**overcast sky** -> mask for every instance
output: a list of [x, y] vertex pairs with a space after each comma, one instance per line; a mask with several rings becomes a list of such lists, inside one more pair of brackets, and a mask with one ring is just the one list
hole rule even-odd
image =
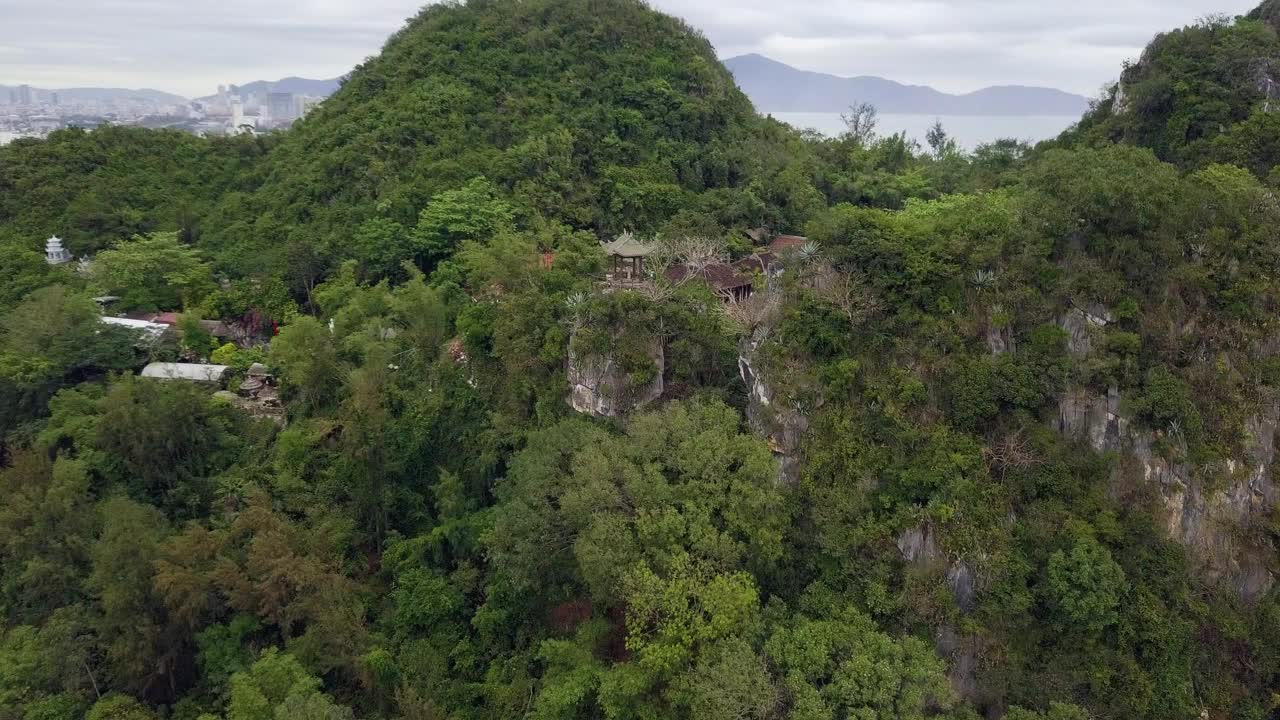
[[[657, 8], [682, 17], [705, 32], [723, 58], [754, 51], [802, 68], [844, 75], [875, 75], [950, 91], [967, 91], [994, 84], [1046, 85], [1091, 95], [1104, 83], [1117, 77], [1122, 60], [1135, 57], [1154, 33], [1186, 24], [1211, 13], [1243, 14], [1261, 0], [651, 0]], [[237, 83], [295, 75], [318, 78], [337, 77], [380, 48], [384, 40], [424, 3], [420, 0], [0, 0], [0, 84], [27, 83], [38, 87], [105, 86], [150, 87], [189, 96], [207, 95], [220, 83]]]

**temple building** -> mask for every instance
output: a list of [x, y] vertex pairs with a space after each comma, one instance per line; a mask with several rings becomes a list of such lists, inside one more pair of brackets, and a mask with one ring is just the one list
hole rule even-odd
[[285, 410], [279, 394], [275, 378], [262, 364], [254, 363], [248, 370], [243, 381], [239, 386], [237, 392], [219, 391], [213, 396], [246, 412], [256, 418], [268, 420], [283, 428], [287, 423]]
[[69, 251], [65, 249], [60, 238], [55, 235], [46, 241], [46, 260], [49, 265], [60, 265], [70, 262], [73, 258]]
[[683, 264], [676, 264], [667, 269], [666, 276], [673, 283], [678, 284], [692, 280], [703, 282], [725, 301], [742, 301], [751, 296], [753, 289], [753, 278], [732, 265], [721, 263], [714, 263], [698, 268]]

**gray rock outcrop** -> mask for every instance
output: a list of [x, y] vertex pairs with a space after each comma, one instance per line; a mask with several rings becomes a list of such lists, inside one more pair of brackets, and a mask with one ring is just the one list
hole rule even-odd
[[[1280, 420], [1280, 397], [1262, 398], [1259, 411], [1245, 421], [1245, 439], [1240, 457], [1211, 465], [1192, 467], [1185, 462], [1186, 448], [1180, 438], [1136, 425], [1124, 414], [1122, 393], [1114, 386], [1105, 393], [1078, 387], [1070, 389], [1060, 398], [1056, 426], [1061, 433], [1082, 440], [1097, 452], [1116, 452], [1121, 458], [1112, 481], [1112, 493], [1122, 498], [1150, 489], [1155, 491], [1169, 537], [1186, 547], [1199, 577], [1209, 582], [1227, 582], [1246, 600], [1256, 599], [1271, 589], [1275, 582], [1272, 550], [1258, 530], [1274, 508], [1278, 493], [1271, 474], [1275, 459], [1275, 437]], [[1068, 352], [1079, 361], [1092, 355], [1094, 332], [1110, 322], [1110, 314], [1102, 307], [1072, 308], [1059, 321], [1068, 336]]]
[[616, 417], [625, 415], [658, 399], [664, 392], [665, 353], [661, 339], [655, 338], [650, 342], [648, 355], [653, 362], [656, 370], [654, 379], [641, 387], [633, 387], [627, 377], [619, 369], [612, 352], [603, 355], [579, 356], [573, 351], [571, 341], [568, 359], [567, 372], [570, 389], [569, 402], [575, 411], [597, 417]]
[[740, 342], [738, 364], [741, 377], [748, 390], [747, 421], [754, 432], [765, 439], [778, 461], [780, 482], [793, 484], [798, 480], [801, 467], [799, 454], [803, 437], [809, 426], [809, 417], [803, 408], [797, 408], [785, 398], [778, 397], [760, 365], [758, 358], [760, 346], [767, 331], [762, 328]]
[[[925, 525], [904, 529], [895, 541], [904, 562], [918, 566], [932, 566], [941, 570], [945, 582], [960, 611], [966, 615], [976, 608], [977, 576], [968, 562], [950, 558], [942, 552], [931, 528]], [[935, 651], [948, 662], [948, 679], [959, 696], [969, 702], [978, 703], [982, 699], [978, 680], [979, 658], [981, 639], [975, 636], [964, 634], [950, 624], [943, 624], [936, 630]]]

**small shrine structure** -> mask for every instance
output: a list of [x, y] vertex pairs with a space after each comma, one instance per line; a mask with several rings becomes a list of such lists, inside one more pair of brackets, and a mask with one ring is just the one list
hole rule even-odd
[[45, 248], [46, 254], [46, 262], [50, 265], [61, 265], [69, 262], [73, 259], [71, 254], [63, 245], [63, 241], [55, 235], [47, 239]]
[[612, 272], [607, 274], [607, 279], [610, 283], [620, 285], [639, 285], [646, 281], [644, 263], [645, 259], [657, 252], [657, 246], [639, 241], [631, 232], [625, 232], [615, 240], [602, 245], [604, 250], [611, 260]]

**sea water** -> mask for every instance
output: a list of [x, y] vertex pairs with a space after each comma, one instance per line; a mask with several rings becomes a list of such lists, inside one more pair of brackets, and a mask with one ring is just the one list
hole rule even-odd
[[[924, 145], [926, 133], [939, 120], [948, 134], [964, 149], [971, 150], [982, 144], [1009, 137], [1033, 143], [1055, 137], [1080, 119], [1076, 116], [979, 116], [892, 114], [879, 114], [877, 120], [877, 135], [886, 136], [901, 132]], [[800, 129], [812, 129], [829, 136], [838, 135], [846, 129], [839, 113], [802, 113], [774, 112], [764, 113]]]

